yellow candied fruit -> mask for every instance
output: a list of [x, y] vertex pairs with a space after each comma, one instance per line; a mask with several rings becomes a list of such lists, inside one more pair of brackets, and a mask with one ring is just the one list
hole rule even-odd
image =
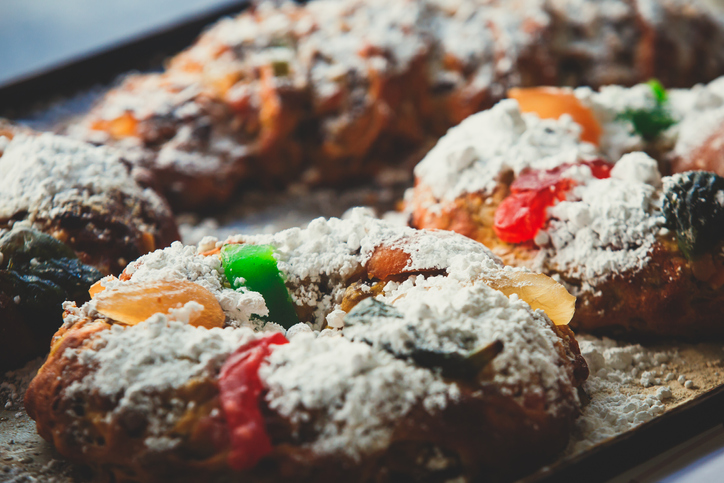
[[542, 309], [556, 325], [568, 325], [574, 314], [576, 297], [570, 294], [565, 287], [546, 275], [527, 272], [505, 272], [500, 277], [485, 281], [490, 287], [500, 291], [506, 295], [517, 294], [520, 299], [528, 303], [532, 309]]
[[211, 328], [216, 327], [223, 327], [225, 319], [223, 311], [216, 298], [210, 291], [195, 283], [188, 281], [151, 281], [145, 282], [122, 284], [111, 289], [103, 288], [99, 291], [95, 291], [96, 310], [103, 315], [119, 323], [131, 326], [139, 323], [158, 313], [167, 314], [174, 309], [179, 309], [189, 302], [196, 302], [204, 307], [200, 310], [191, 312], [189, 319], [189, 324], [199, 327]]

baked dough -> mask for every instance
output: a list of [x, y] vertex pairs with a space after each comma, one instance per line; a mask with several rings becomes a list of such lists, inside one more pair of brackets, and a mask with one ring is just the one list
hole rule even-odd
[[143, 186], [138, 182], [151, 181], [149, 175], [136, 170], [114, 149], [97, 147], [61, 136], [23, 131], [8, 128], [0, 133], [0, 233], [19, 223], [51, 235], [70, 246], [84, 263], [94, 266], [104, 274], [119, 273], [129, 262], [154, 249], [167, 246], [179, 237], [174, 218], [165, 200], [148, 187]]
[[[613, 86], [595, 94], [589, 89], [578, 89], [575, 93], [583, 105], [593, 105], [602, 129], [597, 145], [581, 140], [582, 127], [570, 116], [544, 120], [534, 113], [521, 113], [517, 100], [504, 100], [488, 111], [473, 115], [448, 133], [415, 169], [416, 184], [407, 201], [413, 227], [453, 230], [484, 243], [511, 265], [528, 267], [554, 277], [579, 298], [572, 326], [583, 330], [643, 336], [721, 336], [724, 332], [719, 316], [723, 307], [721, 238], [717, 231], [704, 251], [692, 254], [685, 245], [692, 225], [680, 226], [663, 208], [666, 199], [678, 199], [690, 220], [697, 219], [715, 233], [723, 194], [721, 179], [712, 174], [702, 175], [714, 183], [709, 188], [699, 175], [688, 173], [662, 178], [658, 167], [667, 162], [686, 119], [672, 108], [677, 119], [685, 119], [654, 138], [645, 139], [631, 128], [629, 121], [616, 115], [643, 99], [643, 108], [654, 99], [650, 86], [642, 85], [630, 90]], [[671, 93], [670, 103], [675, 106], [679, 101], [713, 94], [709, 87]], [[647, 148], [660, 154], [660, 163], [643, 153], [629, 150]], [[521, 226], [506, 228], [517, 216]], [[652, 149], [669, 144], [669, 151]]]
[[[532, 311], [526, 303], [490, 287], [491, 281], [535, 275], [524, 270], [507, 268], [482, 245], [455, 234], [393, 227], [357, 211], [347, 220], [314, 220], [306, 230], [292, 229], [274, 235], [235, 237], [224, 243], [274, 246], [277, 262], [301, 319], [309, 320], [285, 331], [289, 344], [272, 345], [258, 372], [260, 390], [256, 400], [240, 394], [230, 406], [224, 391], [238, 389], [227, 376], [251, 342], [275, 338], [277, 344], [285, 342], [280, 325], [259, 318], [267, 308], [259, 292], [229, 289], [217, 248], [223, 244], [208, 240], [199, 249], [177, 243], [132, 262], [120, 279], [107, 278], [93, 300], [82, 307], [66, 304], [65, 323], [54, 339], [49, 358], [29, 388], [24, 401], [29, 415], [37, 421], [39, 433], [66, 457], [88, 465], [114, 481], [186, 481], [234, 479], [248, 481], [399, 481], [403, 477], [439, 481], [457, 477], [497, 481], [524, 474], [550, 459], [564, 447], [580, 406], [576, 389], [589, 374], [570, 330], [564, 325], [555, 326], [542, 310]], [[104, 315], [103, 298], [142, 284], [191, 284], [210, 292], [223, 310], [223, 328], [195, 327], [192, 302], [131, 326]], [[258, 406], [262, 430], [249, 439], [232, 424], [236, 404], [246, 408], [245, 415]], [[344, 312], [339, 309], [354, 281], [377, 291]], [[472, 371], [460, 370], [459, 361], [468, 361], [472, 350], [486, 359]], [[267, 440], [271, 446], [256, 457], [251, 456]], [[311, 302], [317, 309], [313, 314], [304, 309]]]
[[386, 166], [411, 167], [448, 128], [500, 100], [511, 86], [632, 84], [657, 76], [667, 87], [689, 86], [724, 74], [724, 38], [719, 18], [697, 1], [594, 0], [461, 0], [457, 2], [393, 0], [323, 0], [301, 5], [291, 2], [261, 2], [233, 19], [223, 19], [202, 35], [193, 46], [171, 59], [163, 73], [131, 75], [103, 98], [88, 116], [68, 132], [94, 143], [112, 144], [122, 149], [128, 159], [161, 175], [162, 190], [174, 206], [193, 209], [226, 201], [239, 185], [277, 186], [293, 182], [335, 184], [367, 178]]
[[20, 366], [30, 359], [45, 354], [51, 337], [62, 322], [62, 302], [67, 299], [82, 303], [88, 299], [87, 288], [104, 274], [120, 272], [128, 262], [151, 250], [168, 245], [179, 236], [172, 214], [166, 202], [151, 189], [141, 187], [134, 178], [131, 166], [110, 148], [93, 146], [74, 140], [49, 134], [38, 134], [11, 124], [0, 122], [0, 369]]

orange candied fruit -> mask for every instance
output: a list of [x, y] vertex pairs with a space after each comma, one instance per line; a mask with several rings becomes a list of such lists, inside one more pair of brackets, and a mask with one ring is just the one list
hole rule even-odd
[[104, 284], [105, 281], [109, 281], [116, 280], [116, 276], [110, 275], [105, 277], [104, 277], [93, 284], [89, 289], [89, 293], [91, 298], [95, 298], [97, 294], [103, 292], [106, 288]]
[[137, 135], [138, 120], [129, 112], [126, 112], [122, 115], [112, 120], [101, 120], [95, 121], [90, 128], [94, 130], [106, 131], [113, 139], [120, 139]]
[[210, 291], [198, 284], [185, 281], [156, 281], [122, 284], [110, 289], [100, 286], [100, 290], [91, 288], [91, 294], [96, 303], [96, 310], [103, 315], [119, 323], [131, 326], [139, 323], [158, 313], [169, 314], [171, 310], [181, 308], [189, 302], [196, 302], [201, 305], [202, 309], [196, 311], [192, 310], [189, 319], [189, 324], [199, 327], [211, 328], [216, 327], [224, 327], [225, 315], [217, 299]]
[[598, 146], [601, 133], [601, 126], [590, 109], [583, 105], [570, 89], [550, 87], [535, 87], [533, 88], [513, 88], [508, 91], [508, 97], [517, 100], [521, 111], [525, 113], [534, 113], [544, 119], [557, 119], [564, 114], [570, 115], [574, 121], [582, 127], [581, 139]]

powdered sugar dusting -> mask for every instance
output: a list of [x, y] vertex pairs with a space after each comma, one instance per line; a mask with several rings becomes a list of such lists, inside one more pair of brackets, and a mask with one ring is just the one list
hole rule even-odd
[[325, 416], [315, 419], [318, 423], [319, 438], [310, 445], [314, 451], [323, 454], [342, 452], [354, 458], [387, 448], [395, 422], [419, 403], [431, 413], [444, 408], [449, 399], [455, 399], [459, 391], [454, 383], [446, 383], [433, 373], [396, 359], [391, 355], [362, 343], [354, 343], [342, 337], [326, 337], [315, 339], [312, 335], [300, 334], [289, 343], [276, 349], [269, 358], [269, 365], [260, 369], [260, 375], [269, 389], [267, 399], [270, 408], [298, 423], [308, 420], [310, 412], [322, 412]]
[[[86, 377], [69, 385], [65, 391], [65, 397], [94, 394], [114, 400], [115, 405], [109, 416], [112, 420], [127, 410], [142, 411], [149, 415], [149, 435], [162, 436], [174, 423], [185, 408], [181, 406], [169, 408], [158, 404], [158, 395], [168, 391], [181, 388], [195, 378], [214, 377], [230, 353], [254, 337], [250, 329], [208, 329], [194, 327], [182, 322], [173, 321], [159, 313], [146, 321], [131, 327], [115, 325], [106, 331], [101, 331], [94, 341], [92, 350], [67, 349], [63, 356], [95, 368]], [[155, 439], [146, 443], [150, 447], [158, 447], [162, 442], [167, 446], [173, 446], [175, 442], [167, 438], [163, 441]]]
[[543, 120], [532, 114], [521, 114], [517, 102], [513, 100], [504, 100], [489, 110], [471, 116], [448, 132], [415, 168], [415, 176], [431, 189], [436, 198], [443, 201], [451, 201], [465, 193], [492, 192], [503, 173], [509, 171], [519, 174], [525, 168], [544, 169], [594, 156], [597, 152], [593, 145], [580, 141], [580, 126], [564, 115], [560, 120]]
[[142, 200], [151, 204], [157, 212], [168, 213], [168, 209], [158, 196], [151, 189], [142, 189], [133, 179], [128, 169], [121, 161], [119, 154], [109, 148], [92, 146], [78, 141], [46, 133], [38, 136], [18, 134], [9, 142], [0, 160], [0, 217], [9, 218], [18, 213], [27, 212], [27, 219], [32, 222], [41, 219], [52, 219], [79, 204], [95, 208], [103, 212], [114, 194], [120, 193], [133, 199]]
[[[643, 267], [664, 223], [660, 210], [659, 194], [654, 187], [635, 179], [626, 181], [613, 177], [605, 179], [591, 179], [588, 183], [575, 187], [568, 199], [549, 208], [549, 226], [546, 230], [550, 244], [542, 249], [536, 257], [536, 266], [574, 275], [593, 284], [598, 278]], [[619, 161], [624, 164], [611, 174], [628, 176], [630, 172], [659, 185], [661, 177], [651, 159], [642, 154], [629, 154]]]
[[497, 341], [503, 342], [503, 351], [494, 358], [491, 364], [495, 371], [494, 382], [508, 388], [522, 388], [519, 396], [521, 400], [531, 391], [542, 394], [551, 406], [551, 411], [555, 412], [557, 403], [561, 398], [561, 387], [570, 387], [570, 379], [554, 347], [559, 339], [551, 328], [551, 323], [542, 311], [532, 312], [527, 304], [515, 297], [509, 298], [480, 281], [472, 283], [441, 276], [427, 278], [419, 276], [399, 284], [390, 284], [378, 299], [391, 304], [403, 315], [399, 318], [380, 318], [372, 324], [356, 325], [344, 329], [345, 335], [355, 340], [363, 340], [379, 348], [388, 348], [399, 354], [409, 354], [411, 346], [433, 351], [466, 353]]
[[[576, 423], [576, 428], [566, 454], [573, 455], [586, 450], [610, 438], [630, 430], [664, 413], [665, 402], [673, 396], [668, 384], [675, 379], [675, 371], [668, 366], [678, 358], [678, 351], [674, 349], [663, 350], [647, 349], [641, 345], [621, 343], [607, 338], [599, 339], [592, 336], [578, 335], [581, 351], [589, 366], [591, 375], [583, 387], [591, 399]], [[644, 388], [657, 387], [658, 389], [644, 392]]]

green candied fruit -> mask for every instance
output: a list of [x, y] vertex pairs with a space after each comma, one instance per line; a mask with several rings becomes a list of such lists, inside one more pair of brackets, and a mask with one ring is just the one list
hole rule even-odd
[[663, 85], [656, 79], [650, 79], [647, 83], [651, 89], [656, 99], [658, 104], [662, 104], [668, 100], [668, 95]]
[[278, 267], [274, 254], [274, 247], [267, 245], [242, 245], [225, 245], [220, 252], [225, 275], [234, 289], [243, 287], [261, 294], [265, 301], [269, 311], [269, 315], [263, 319], [282, 325], [286, 329], [299, 322], [295, 308]]
[[[383, 343], [378, 346], [400, 360], [410, 360], [419, 367], [437, 370], [443, 377], [461, 380], [472, 380], [504, 349], [502, 341], [497, 340], [469, 351], [450, 351], [426, 348], [413, 323], [404, 327], [407, 332], [404, 347], [395, 347], [388, 343]], [[392, 306], [373, 298], [367, 298], [357, 304], [345, 317], [345, 335], [352, 340], [373, 344], [366, 337], [365, 327], [380, 326], [392, 323], [393, 319], [400, 319], [404, 318], [402, 313]]]
[[645, 140], [650, 141], [654, 139], [671, 126], [677, 122], [671, 115], [667, 105], [668, 95], [664, 87], [658, 80], [652, 79], [647, 82], [656, 100], [656, 106], [646, 109], [627, 109], [616, 117], [620, 120], [630, 121], [636, 133], [642, 136]]

